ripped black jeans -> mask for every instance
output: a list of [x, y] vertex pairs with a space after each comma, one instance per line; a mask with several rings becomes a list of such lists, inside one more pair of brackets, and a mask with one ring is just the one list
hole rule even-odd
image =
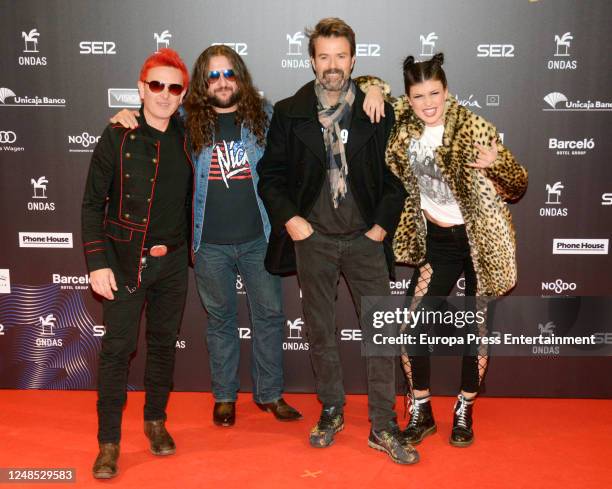
[[[434, 299], [448, 296], [463, 273], [465, 281], [465, 295], [468, 301], [476, 295], [477, 281], [470, 253], [470, 248], [464, 224], [450, 227], [441, 227], [427, 220], [426, 261], [415, 270], [407, 294], [411, 299], [410, 309], [416, 309], [425, 296], [431, 298], [426, 305], [429, 308], [441, 305], [443, 299]], [[408, 355], [405, 351], [402, 355], [402, 365], [411, 390], [428, 390], [430, 386], [430, 358], [429, 353], [425, 347], [419, 355]], [[488, 361], [487, 354], [463, 355], [461, 378], [461, 390], [471, 393], [477, 393], [484, 377]]]

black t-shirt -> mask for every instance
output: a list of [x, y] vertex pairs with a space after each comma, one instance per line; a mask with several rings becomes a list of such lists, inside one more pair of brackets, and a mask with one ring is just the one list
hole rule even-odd
[[240, 126], [235, 124], [235, 113], [218, 114], [218, 124], [209, 174], [203, 228], [202, 241], [215, 244], [231, 244], [247, 242], [259, 238], [263, 233], [263, 225], [255, 194], [250, 164], [256, 162], [249, 162], [245, 144], [241, 141]]
[[144, 129], [150, 137], [157, 139], [160, 143], [158, 170], [150, 216], [146, 242], [146, 246], [151, 246], [157, 244], [177, 244], [187, 239], [187, 212], [186, 208], [187, 200], [190, 196], [192, 180], [192, 172], [191, 167], [183, 148], [184, 140], [182, 134], [176, 126], [176, 121], [172, 118], [167, 129], [163, 132], [149, 126], [143, 121]]
[[[363, 218], [352, 193], [350, 185], [351, 172], [349, 168], [347, 183], [347, 191], [344, 197], [340, 200], [337, 208], [334, 207], [331, 194], [331, 187], [329, 177], [325, 178], [323, 185], [314, 206], [307, 218], [315, 230], [324, 234], [346, 239], [351, 239], [366, 232], [368, 227]], [[341, 136], [346, 150], [349, 136], [352, 111], [348, 111], [340, 122]], [[329, 173], [329, 164], [327, 160], [328, 172]]]

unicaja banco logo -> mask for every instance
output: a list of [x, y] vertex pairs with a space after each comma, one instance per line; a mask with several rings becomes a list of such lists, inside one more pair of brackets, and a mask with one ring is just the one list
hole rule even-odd
[[435, 32], [431, 32], [426, 35], [420, 35], [421, 49], [420, 56], [433, 56], [435, 45], [435, 41], [439, 39]]
[[[612, 111], [612, 102], [608, 102], [597, 100], [588, 100], [584, 101], [580, 100], [573, 101], [568, 99], [563, 93], [557, 92], [551, 92], [542, 99], [552, 108], [544, 108], [543, 111], [583, 111], [587, 112], [596, 111]], [[564, 102], [561, 107], [558, 106], [559, 102]]]
[[156, 51], [158, 51], [163, 48], [168, 48], [170, 43], [170, 39], [173, 35], [168, 31], [170, 30], [164, 30], [161, 34], [155, 33], [154, 34], [154, 38], [156, 42]]
[[11, 97], [15, 97], [16, 95], [12, 90], [8, 88], [4, 87], [0, 88], [0, 103], [5, 104], [6, 99]]
[[40, 35], [35, 27], [28, 32], [22, 31], [21, 35], [24, 40], [25, 46], [23, 52], [26, 53], [39, 53], [38, 46], [38, 38]]
[[561, 35], [555, 35], [554, 40], [556, 44], [556, 51], [554, 55], [556, 57], [565, 57], [569, 56], [569, 50], [573, 37], [569, 31]]
[[550, 106], [553, 108], [551, 109], [555, 109], [558, 107], [556, 107], [559, 102], [566, 102], [568, 101], [567, 97], [563, 94], [559, 92], [552, 92], [550, 93], [544, 97], [544, 101]]

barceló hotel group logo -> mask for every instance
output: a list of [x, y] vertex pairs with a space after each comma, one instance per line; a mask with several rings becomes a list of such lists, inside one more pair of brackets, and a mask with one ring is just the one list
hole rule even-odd
[[19, 248], [73, 248], [73, 238], [72, 233], [39, 232], [38, 232], [19, 232]]

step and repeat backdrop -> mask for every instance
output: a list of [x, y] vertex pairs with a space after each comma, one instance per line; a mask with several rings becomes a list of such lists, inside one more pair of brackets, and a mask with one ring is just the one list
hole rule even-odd
[[[2, 219], [0, 241], [0, 387], [24, 389], [93, 389], [96, 384], [96, 360], [104, 330], [100, 303], [89, 288], [80, 235], [80, 206], [91, 153], [110, 116], [125, 107], [139, 106], [136, 83], [142, 61], [155, 50], [168, 46], [178, 51], [190, 67], [204, 48], [214, 43], [228, 44], [245, 59], [257, 86], [272, 103], [289, 96], [312, 77], [305, 30], [323, 17], [340, 16], [355, 29], [357, 40], [355, 75], [374, 74], [389, 82], [397, 96], [402, 93], [401, 63], [408, 53], [425, 60], [438, 51], [444, 52], [450, 92], [463, 104], [494, 123], [519, 161], [530, 170], [529, 188], [522, 200], [511, 206], [517, 228], [519, 280], [512, 296], [555, 297], [612, 296], [610, 241], [612, 233], [612, 168], [610, 164], [612, 109], [612, 73], [610, 63], [612, 5], [609, 1], [529, 0], [412, 1], [312, 0], [307, 2], [263, 1], [142, 1], [22, 0], [0, 2], [0, 199]], [[611, 397], [610, 358], [585, 350], [584, 355], [565, 356], [559, 348], [532, 347], [525, 355], [492, 357], [485, 391], [486, 395]], [[205, 342], [206, 316], [191, 280], [189, 298], [177, 345], [176, 390], [210, 390], [210, 380]], [[286, 317], [284, 350], [287, 391], [312, 392], [314, 387], [297, 279], [283, 278]], [[365, 379], [359, 339], [361, 334], [348, 290], [342, 281], [338, 295], [337, 325], [347, 392], [365, 392]], [[524, 330], [551, 335], [574, 317], [551, 307], [530, 307], [526, 300], [520, 326]], [[249, 368], [251, 337], [247, 299], [242, 281], [238, 279], [242, 390], [250, 391]], [[460, 360], [441, 356], [433, 361], [434, 393], [453, 394], [459, 386]], [[141, 389], [145, 349], [143, 336], [131, 367], [130, 389]], [[402, 265], [391, 287], [393, 294], [404, 295], [413, 270]], [[601, 333], [599, 343], [612, 344], [612, 336]], [[453, 295], [462, 295], [464, 286], [461, 278]]]

